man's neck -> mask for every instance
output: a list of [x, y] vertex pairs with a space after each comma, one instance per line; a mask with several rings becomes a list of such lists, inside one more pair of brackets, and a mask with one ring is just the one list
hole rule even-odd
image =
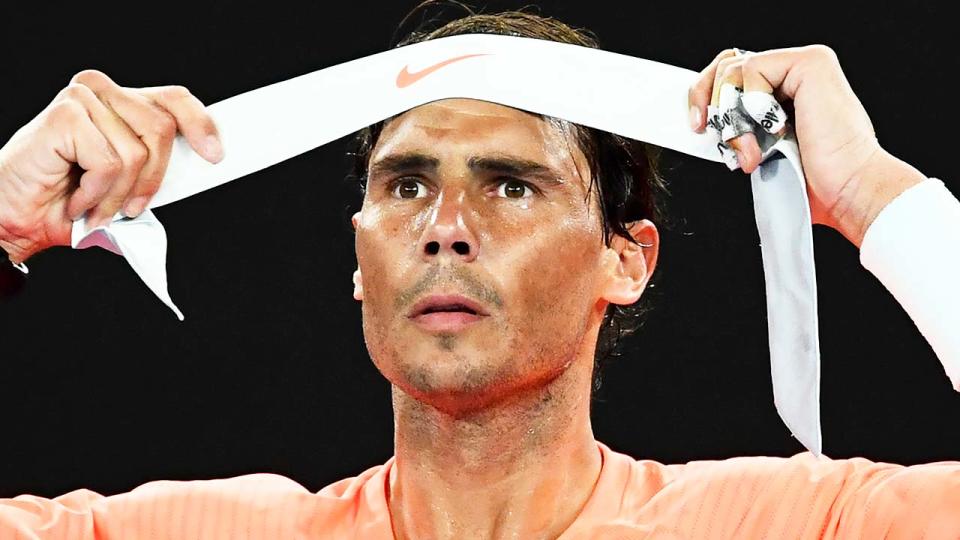
[[395, 387], [394, 394], [396, 462], [390, 477], [389, 505], [397, 538], [555, 538], [571, 524], [588, 499], [599, 475], [602, 459], [593, 436], [589, 418], [591, 362], [577, 362], [545, 386], [469, 415], [450, 415], [414, 399]]

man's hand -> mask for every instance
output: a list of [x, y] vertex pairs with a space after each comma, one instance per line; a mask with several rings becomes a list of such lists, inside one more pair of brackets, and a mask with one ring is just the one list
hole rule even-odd
[[174, 137], [179, 129], [193, 149], [210, 162], [220, 162], [223, 152], [216, 127], [201, 102], [182, 86], [170, 86], [134, 89], [121, 87], [100, 71], [88, 70], [76, 74], [70, 82], [38, 116], [18, 131], [0, 150], [0, 245], [14, 262], [22, 262], [35, 253], [53, 245], [70, 245], [71, 221], [86, 213], [91, 227], [107, 222], [120, 210], [129, 217], [140, 215], [159, 187], [167, 167]]
[[[793, 101], [795, 129], [806, 179], [813, 223], [824, 224], [838, 230], [859, 247], [866, 229], [884, 206], [907, 188], [925, 179], [923, 174], [885, 151], [880, 146], [869, 117], [849, 84], [833, 51], [822, 44], [804, 47], [774, 50], [737, 56], [734, 50], [723, 51], [701, 73], [701, 77], [688, 93], [691, 110], [691, 128], [700, 133], [707, 127], [707, 106], [719, 107], [723, 86], [728, 85], [742, 90], [745, 96], [751, 92], [762, 92], [781, 102]], [[741, 170], [752, 173], [760, 163], [760, 150], [754, 133], [748, 132], [725, 142], [736, 151]], [[767, 96], [752, 94], [761, 101]], [[768, 99], [774, 109], [778, 108], [772, 99]]]

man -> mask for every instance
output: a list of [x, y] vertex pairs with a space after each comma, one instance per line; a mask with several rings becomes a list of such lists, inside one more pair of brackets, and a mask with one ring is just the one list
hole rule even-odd
[[[612, 307], [636, 305], [656, 267], [659, 238], [653, 222], [657, 176], [641, 147], [570, 124], [485, 102], [450, 98], [412, 109], [361, 133], [358, 169], [365, 186], [363, 208], [353, 216], [358, 264], [353, 297], [362, 302], [364, 335], [372, 360], [393, 386], [396, 455], [387, 462], [312, 494], [289, 479], [265, 474], [213, 481], [149, 483], [129, 493], [106, 498], [82, 489], [52, 500], [26, 496], [0, 501], [0, 538], [709, 538], [955, 537], [960, 531], [960, 462], [906, 467], [863, 460], [818, 460], [806, 452], [788, 459], [755, 457], [667, 466], [618, 454], [594, 439], [588, 413], [600, 329], [618, 324]], [[0, 150], [0, 244], [17, 264], [47, 246], [69, 243], [70, 219], [87, 212], [96, 223], [122, 209], [130, 216], [141, 212], [163, 175], [174, 132], [179, 129], [199, 153], [215, 163], [222, 157], [213, 125], [200, 103], [183, 88], [123, 89], [100, 72], [80, 72], [52, 104]], [[740, 57], [721, 52], [690, 92], [692, 130], [704, 130], [706, 110], [724, 82], [792, 99], [814, 221], [836, 228], [858, 247], [880, 212], [899, 196], [929, 179], [879, 146], [869, 120], [829, 49], [817, 46]], [[590, 38], [557, 22], [525, 13], [466, 17], [412, 41], [462, 33], [493, 32], [592, 45]], [[758, 167], [759, 151], [751, 133], [731, 141], [745, 172]]]

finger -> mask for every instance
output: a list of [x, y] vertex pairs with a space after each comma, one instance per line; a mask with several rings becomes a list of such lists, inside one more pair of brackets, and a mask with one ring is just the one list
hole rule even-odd
[[[738, 135], [743, 131], [736, 133], [731, 132], [731, 117], [726, 115], [728, 111], [739, 107], [739, 94], [742, 90], [742, 79], [740, 71], [737, 67], [742, 60], [740, 57], [732, 56], [721, 59], [714, 73], [714, 79], [711, 85], [711, 96], [707, 111], [707, 126], [716, 132], [722, 141], [726, 141]], [[736, 128], [745, 128], [739, 118]], [[725, 99], [721, 104], [721, 97]]]
[[106, 196], [112, 183], [122, 169], [122, 159], [104, 135], [93, 122], [86, 110], [76, 102], [68, 102], [64, 109], [76, 109], [70, 120], [64, 119], [65, 124], [70, 126], [69, 135], [63, 145], [64, 158], [75, 163], [85, 171], [80, 177], [78, 187], [71, 193], [66, 210], [71, 220], [77, 219], [88, 209], [93, 207]]
[[740, 64], [744, 61], [744, 57], [738, 56], [731, 56], [721, 60], [716, 69], [712, 86], [710, 105], [715, 106], [719, 106], [720, 91], [724, 83], [731, 84], [736, 87], [742, 89], [742, 74], [739, 68]]
[[753, 120], [742, 108], [743, 77], [742, 66], [746, 57], [738, 56], [733, 58], [725, 59], [718, 68], [715, 88], [719, 88], [716, 100], [723, 125], [721, 131], [721, 138], [735, 153], [739, 167], [746, 173], [752, 173], [760, 163], [762, 156], [757, 140], [753, 132], [755, 124]]
[[135, 92], [119, 86], [102, 73], [93, 71], [85, 71], [75, 76], [74, 80], [90, 87], [101, 101], [118, 114], [141, 140], [148, 150], [148, 158], [122, 205], [124, 214], [130, 217], [138, 216], [145, 209], [153, 195], [158, 191], [168, 164], [171, 150], [176, 133], [176, 121], [171, 114], [149, 99]]
[[732, 148], [736, 155], [737, 162], [744, 173], [752, 173], [759, 165], [762, 158], [762, 154], [755, 134], [751, 132], [747, 132], [734, 139], [730, 140], [727, 144]]
[[821, 74], [828, 75], [834, 71], [822, 68], [828, 64], [837, 63], [836, 54], [828, 47], [821, 45], [807, 46], [781, 49], [752, 54], [744, 58], [742, 69], [749, 74], [752, 83], [770, 87], [778, 99], [794, 99], [799, 88], [802, 72], [816, 77]]
[[707, 117], [706, 112], [707, 107], [710, 103], [713, 90], [713, 84], [718, 67], [721, 61], [735, 55], [735, 51], [731, 49], [721, 52], [701, 73], [695, 84], [688, 89], [688, 106], [690, 110], [691, 124], [691, 128], [698, 133], [702, 133], [706, 126], [706, 121]]
[[774, 89], [761, 72], [755, 70], [751, 64], [745, 62], [742, 66], [742, 72], [744, 88], [744, 93], [741, 99], [744, 108], [757, 123], [766, 131], [771, 134], [780, 135], [785, 128], [787, 114], [773, 95]]
[[741, 108], [741, 101], [742, 89], [738, 84], [730, 82], [722, 82], [721, 87], [720, 98], [718, 110], [722, 125], [720, 136], [722, 141], [726, 142], [745, 133], [753, 130], [754, 122]]
[[139, 174], [148, 157], [148, 151], [137, 136], [124, 121], [99, 100], [90, 88], [82, 84], [72, 83], [62, 92], [66, 97], [77, 101], [85, 108], [96, 127], [109, 142], [121, 161], [120, 171], [109, 185], [106, 195], [92, 206], [83, 208], [88, 211], [88, 222], [92, 227], [108, 221], [117, 213]]
[[181, 86], [167, 86], [139, 89], [138, 92], [152, 100], [171, 114], [176, 121], [178, 130], [182, 133], [192, 148], [203, 157], [212, 163], [217, 163], [223, 159], [224, 153], [219, 134], [215, 124], [201, 101], [190, 93], [187, 89]]

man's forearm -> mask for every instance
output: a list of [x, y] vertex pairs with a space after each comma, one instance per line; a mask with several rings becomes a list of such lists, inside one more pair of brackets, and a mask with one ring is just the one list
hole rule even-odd
[[862, 237], [860, 260], [864, 267], [874, 274], [902, 305], [936, 353], [953, 383], [954, 389], [960, 390], [960, 311], [960, 203], [939, 179], [929, 178], [904, 190], [875, 213]]
[[925, 180], [926, 176], [909, 164], [880, 148], [874, 156], [860, 172], [849, 180], [842, 190], [840, 199], [833, 211], [839, 232], [859, 248], [867, 230], [882, 210], [901, 193]]

